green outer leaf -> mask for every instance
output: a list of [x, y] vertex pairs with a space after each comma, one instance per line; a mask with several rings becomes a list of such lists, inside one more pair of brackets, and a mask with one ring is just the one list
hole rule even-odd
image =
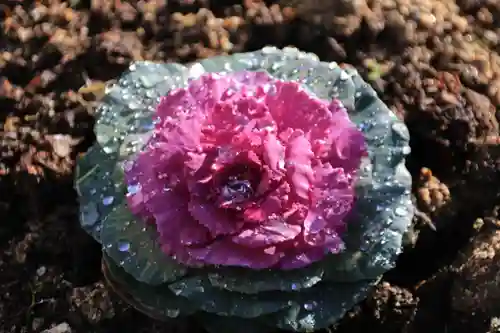
[[306, 58], [295, 60], [289, 60], [285, 62], [280, 66], [274, 65], [275, 69], [268, 70], [272, 76], [282, 80], [290, 81], [294, 81], [299, 83], [310, 92], [322, 99], [326, 100], [339, 99], [343, 104], [349, 110], [354, 108], [354, 97], [355, 87], [349, 76], [339, 67], [334, 63], [325, 63]]
[[[157, 64], [149, 62], [138, 62], [132, 64], [127, 71], [119, 78], [118, 82], [107, 90], [96, 113], [97, 119], [95, 129], [97, 141], [103, 148], [106, 153], [121, 151], [124, 158], [140, 149], [146, 140], [153, 127], [153, 117], [160, 98], [172, 90], [186, 85], [188, 74], [187, 68], [179, 64]], [[140, 136], [142, 140], [124, 150], [121, 143], [131, 134]]]
[[114, 288], [127, 293], [127, 298], [133, 298], [128, 300], [141, 311], [154, 315], [157, 319], [168, 318], [173, 318], [192, 314], [198, 310], [182, 297], [178, 297], [171, 292], [166, 285], [152, 286], [148, 284], [137, 281], [134, 277], [128, 274], [109, 257], [105, 254], [103, 257], [107, 270], [106, 271], [108, 280]]
[[242, 294], [214, 287], [204, 276], [192, 276], [169, 285], [170, 290], [175, 294], [185, 298], [194, 304], [203, 311], [223, 316], [235, 316], [243, 318], [255, 318], [267, 314], [273, 313], [286, 308], [290, 305], [287, 298], [276, 298], [271, 296], [280, 292], [276, 292], [253, 294]]
[[[188, 73], [184, 66], [177, 64], [157, 64], [146, 62], [131, 64], [128, 71], [121, 76], [116, 84], [108, 88], [100, 106], [96, 112], [97, 119], [95, 129], [97, 142], [77, 164], [77, 175], [76, 186], [80, 196], [81, 221], [83, 226], [94, 238], [102, 243], [115, 261], [139, 280], [154, 284], [158, 284], [178, 277], [178, 273], [168, 273], [172, 267], [165, 264], [173, 261], [166, 258], [158, 261], [149, 261], [144, 249], [136, 252], [141, 255], [135, 257], [130, 253], [116, 251], [116, 242], [128, 239], [140, 241], [155, 239], [154, 233], [149, 231], [143, 235], [136, 223], [127, 227], [123, 226], [123, 231], [113, 235], [111, 234], [120, 228], [119, 224], [133, 221], [129, 218], [118, 223], [116, 215], [123, 214], [122, 209], [126, 191], [123, 179], [122, 162], [142, 148], [149, 139], [154, 125], [153, 116], [160, 97], [166, 95], [169, 91], [186, 85]], [[155, 244], [156, 253], [151, 255], [157, 259], [163, 256]], [[114, 207], [119, 207], [111, 218], [106, 218]], [[177, 271], [183, 271], [179, 265], [175, 265]], [[131, 244], [132, 249], [138, 244]], [[101, 232], [104, 236], [101, 240]]]
[[207, 275], [210, 282], [214, 287], [222, 288], [228, 290], [243, 293], [255, 293], [278, 290], [287, 291], [299, 291], [305, 288], [309, 288], [321, 281], [324, 274], [324, 266], [316, 263], [305, 268], [286, 271], [273, 269], [263, 270], [252, 270], [243, 268], [227, 267], [221, 267], [210, 271]]
[[325, 278], [340, 281], [352, 281], [377, 277], [394, 266], [402, 245], [402, 238], [411, 223], [414, 210], [411, 200], [412, 177], [405, 166], [405, 156], [410, 153], [408, 129], [403, 124], [377, 96], [375, 91], [360, 77], [356, 70], [350, 68], [345, 71], [351, 78], [356, 88], [355, 97], [355, 108], [350, 113], [350, 117], [364, 133], [369, 149], [369, 157], [364, 160], [359, 170], [356, 186], [356, 195], [357, 199], [347, 234], [343, 237], [346, 243], [346, 250], [336, 258], [330, 257], [326, 266], [330, 268], [325, 274]]
[[360, 281], [351, 283], [327, 282], [317, 284], [310, 288], [303, 289], [299, 292], [290, 292], [270, 291], [251, 295], [225, 291], [215, 288], [204, 277], [191, 277], [170, 285], [170, 289], [177, 295], [185, 297], [203, 311], [221, 316], [221, 324], [225, 322], [225, 317], [253, 318], [270, 326], [275, 326], [284, 329], [304, 332], [326, 327], [333, 322], [339, 319], [352, 307], [367, 296], [372, 286], [377, 283], [378, 279]]
[[288, 299], [292, 305], [286, 310], [271, 316], [261, 318], [264, 323], [286, 330], [291, 330], [301, 332], [309, 332], [325, 328], [340, 319], [354, 306], [368, 296], [373, 286], [378, 283], [379, 279], [373, 279], [349, 283], [327, 282], [322, 283], [298, 293], [277, 293], [275, 297], [278, 298]]
[[164, 282], [174, 281], [178, 278], [186, 274], [186, 268], [178, 264], [172, 259], [164, 255], [157, 241], [157, 234], [154, 226], [137, 220], [131, 213], [126, 205], [120, 205], [115, 207], [103, 222], [101, 234], [101, 240], [103, 245], [103, 249], [111, 259], [124, 269], [129, 274], [133, 276], [136, 280], [154, 285], [160, 284]]
[[125, 190], [125, 185], [121, 182], [115, 182], [113, 176], [117, 158], [115, 154], [106, 154], [98, 144], [96, 144], [89, 149], [85, 155], [77, 160], [75, 187], [79, 197], [80, 209], [80, 221], [83, 228], [98, 241], [100, 242], [100, 231], [102, 227], [102, 221], [111, 211], [113, 207], [123, 201]]

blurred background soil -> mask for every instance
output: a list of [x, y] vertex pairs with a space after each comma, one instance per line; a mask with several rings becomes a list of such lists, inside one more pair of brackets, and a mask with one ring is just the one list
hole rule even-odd
[[173, 61], [187, 62], [219, 54], [255, 50], [269, 44], [281, 47], [291, 45], [316, 54], [323, 60], [353, 64], [377, 90], [383, 99], [410, 128], [412, 152], [407, 164], [413, 174], [415, 203], [418, 208], [413, 227], [406, 237], [406, 248], [395, 269], [388, 274], [367, 300], [355, 308], [338, 324], [330, 328], [329, 332], [412, 333], [430, 332], [457, 333], [500, 332], [500, 144], [498, 123], [500, 116], [500, 0], [305, 0], [301, 1], [163, 0], [134, 1], [114, 0], [47, 0], [41, 1], [2, 0], [0, 4], [0, 282], [0, 332], [104, 332], [203, 332], [188, 322], [165, 324], [149, 319], [123, 304], [105, 287], [100, 270], [100, 248], [79, 228], [76, 197], [72, 185], [75, 156], [85, 151], [94, 139], [92, 131], [95, 87], [117, 76], [134, 60]]

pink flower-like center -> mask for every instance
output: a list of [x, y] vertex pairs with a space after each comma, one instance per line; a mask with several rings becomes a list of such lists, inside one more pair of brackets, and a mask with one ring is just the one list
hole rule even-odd
[[214, 181], [212, 187], [215, 197], [215, 204], [221, 208], [229, 208], [237, 210], [242, 210], [245, 204], [254, 199], [259, 182], [261, 177], [260, 173], [260, 169], [246, 164], [241, 163], [229, 166], [222, 169]]
[[190, 82], [188, 88], [176, 90], [164, 98], [158, 107], [159, 121], [145, 150], [137, 156], [131, 169], [126, 173], [129, 184], [139, 184], [141, 188], [128, 196], [129, 205], [133, 212], [154, 222], [160, 235], [160, 242], [165, 253], [188, 265], [225, 265], [258, 268], [276, 267], [286, 269], [301, 267], [320, 259], [327, 253], [340, 251], [342, 245], [341, 234], [345, 228], [345, 219], [351, 208], [354, 199], [353, 184], [355, 172], [365, 151], [363, 136], [350, 121], [345, 110], [338, 101], [326, 102], [311, 96], [296, 83], [276, 80], [264, 73], [242, 72], [224, 75], [208, 74]]

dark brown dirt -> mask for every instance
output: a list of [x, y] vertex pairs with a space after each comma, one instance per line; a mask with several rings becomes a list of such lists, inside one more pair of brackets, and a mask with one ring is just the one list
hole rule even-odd
[[176, 0], [125, 1], [121, 0], [54, 0], [34, 1], [7, 0], [0, 5], [0, 117], [0, 134], [0, 333], [38, 332], [55, 327], [52, 332], [202, 332], [188, 323], [163, 324], [147, 318], [118, 301], [102, 283], [99, 248], [78, 226], [76, 196], [72, 188], [74, 159], [92, 143], [92, 102], [77, 91], [82, 86], [115, 78], [133, 60], [177, 61], [184, 62], [223, 53], [257, 49], [268, 44], [279, 46], [293, 45], [316, 54], [323, 59], [353, 64], [378, 91], [389, 106], [408, 124], [412, 137], [412, 154], [407, 163], [415, 179], [415, 201], [419, 209], [407, 248], [393, 271], [389, 272], [370, 298], [354, 309], [331, 332], [413, 333], [428, 332], [478, 333], [498, 331], [500, 313], [497, 232], [500, 181], [499, 112], [500, 100], [500, 4], [494, 0], [322, 0], [286, 1]]

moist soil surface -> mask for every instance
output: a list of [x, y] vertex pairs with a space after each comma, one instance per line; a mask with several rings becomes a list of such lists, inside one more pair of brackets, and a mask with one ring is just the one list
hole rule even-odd
[[74, 159], [92, 144], [95, 100], [103, 83], [116, 77], [134, 60], [170, 61], [187, 62], [219, 54], [255, 50], [266, 45], [293, 46], [316, 54], [323, 60], [354, 65], [393, 111], [405, 121], [410, 130], [412, 152], [406, 163], [414, 178], [414, 198], [418, 211], [397, 266], [385, 276], [369, 298], [357, 306], [341, 321], [330, 328], [329, 332], [414, 333], [426, 332], [475, 333], [500, 332], [500, 278], [498, 221], [500, 182], [499, 113], [500, 97], [500, 2], [493, 0], [307, 0], [300, 1], [162, 0], [135, 1], [113, 0], [43, 0], [37, 1], [5, 0], [0, 3], [0, 266], [0, 332], [157, 332], [204, 332], [190, 322], [161, 323], [142, 315], [119, 300], [102, 280], [100, 247], [79, 228], [76, 196], [73, 186]]

